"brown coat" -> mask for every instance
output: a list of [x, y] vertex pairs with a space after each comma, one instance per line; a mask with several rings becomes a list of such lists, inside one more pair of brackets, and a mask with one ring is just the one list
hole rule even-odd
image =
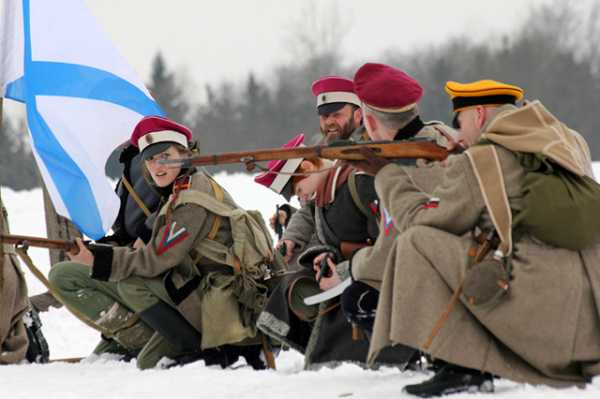
[[[97, 252], [92, 274], [94, 278], [118, 282], [132, 276], [163, 279], [166, 293], [182, 314], [198, 331], [202, 332], [202, 344], [203, 348], [235, 343], [254, 336], [255, 330], [254, 326], [245, 327], [241, 325], [238, 304], [230, 291], [233, 285], [232, 269], [225, 264], [217, 263], [203, 256], [195, 254], [195, 249], [200, 241], [207, 237], [212, 227], [215, 216], [204, 208], [192, 203], [183, 203], [173, 208], [169, 219], [163, 212], [157, 218], [154, 225], [151, 239], [146, 246], [136, 250], [126, 247], [113, 247], [108, 264], [106, 255]], [[197, 172], [192, 177], [190, 189], [214, 195], [209, 179], [203, 172]], [[232, 236], [229, 220], [222, 218], [214, 240], [228, 246], [232, 245]], [[224, 203], [236, 206], [230, 195], [224, 192]], [[220, 316], [213, 320], [215, 310], [221, 312]], [[196, 255], [196, 263], [192, 259], [192, 255]], [[169, 207], [170, 201], [164, 207]]]
[[[352, 259], [351, 266], [351, 274], [353, 279], [357, 281], [361, 281], [379, 290], [387, 257], [398, 235], [396, 221], [389, 214], [385, 208], [380, 205], [380, 211], [379, 234], [373, 246], [364, 248], [356, 252]], [[431, 178], [432, 173], [425, 173], [425, 170], [432, 168], [439, 168], [438, 164], [428, 164], [418, 168], [413, 168], [409, 169], [413, 179], [423, 192], [430, 192], [440, 182], [439, 173], [436, 178]], [[442, 145], [446, 144], [446, 139], [439, 129], [442, 129], [445, 133], [452, 130], [450, 128], [441, 124], [427, 124], [417, 133], [415, 137], [420, 138], [426, 138], [434, 140]]]
[[[600, 374], [600, 276], [600, 246], [579, 252], [548, 246], [528, 235], [514, 243], [513, 270], [509, 293], [496, 302], [484, 306], [470, 305], [462, 297], [428, 350], [434, 357], [467, 367], [483, 370], [517, 381], [560, 386], [581, 383], [589, 376]], [[394, 220], [399, 220], [401, 234], [395, 243], [386, 265], [370, 352], [370, 359], [384, 347], [394, 343], [400, 343], [422, 349], [434, 326], [466, 274], [468, 249], [473, 243], [471, 232], [475, 227], [490, 228], [492, 224], [473, 169], [466, 154], [451, 156], [444, 169], [431, 169], [432, 177], [442, 172], [443, 181], [432, 193], [440, 199], [438, 207], [423, 207], [430, 197], [421, 192], [409, 179], [406, 168], [388, 165], [376, 176], [376, 190]], [[513, 212], [520, 209], [524, 171], [511, 151], [496, 146], [509, 203]], [[569, 163], [581, 166], [584, 155], [576, 149], [571, 151]], [[501, 135], [506, 124], [502, 124], [496, 115], [493, 133]], [[511, 122], [510, 116], [514, 109], [504, 114], [504, 122]], [[551, 136], [550, 131], [537, 137], [546, 138]]]
[[[24, 359], [28, 348], [28, 340], [23, 321], [23, 316], [29, 306], [26, 283], [13, 250], [11, 246], [5, 245], [3, 258], [0, 265], [0, 364], [12, 364], [17, 363]], [[2, 213], [1, 228], [1, 233], [9, 233], [5, 209], [0, 198], [0, 208]]]

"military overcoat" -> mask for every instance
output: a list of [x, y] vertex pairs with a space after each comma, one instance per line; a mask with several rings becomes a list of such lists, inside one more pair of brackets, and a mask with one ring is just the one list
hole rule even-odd
[[[582, 383], [587, 378], [600, 373], [600, 245], [581, 251], [575, 251], [549, 246], [529, 234], [514, 242], [512, 261], [512, 280], [507, 294], [486, 305], [470, 305], [463, 295], [427, 351], [435, 357], [466, 367], [482, 370], [517, 381], [561, 386]], [[376, 191], [401, 232], [393, 247], [386, 264], [370, 353], [370, 359], [383, 348], [393, 343], [400, 343], [422, 349], [432, 335], [432, 331], [464, 277], [468, 266], [468, 250], [474, 244], [472, 233], [474, 228], [492, 228], [492, 222], [475, 173], [466, 153], [450, 157], [445, 168], [431, 169], [432, 179], [442, 173], [442, 182], [431, 194], [423, 193], [411, 180], [407, 168], [388, 164], [376, 177]], [[542, 107], [534, 104], [527, 107], [503, 109], [485, 128], [483, 137], [510, 132], [531, 133], [532, 142], [546, 149], [554, 149], [563, 154], [564, 161], [589, 172], [589, 154], [584, 153], [586, 147], [572, 143], [581, 140]], [[524, 170], [513, 152], [496, 145], [504, 185], [511, 210], [516, 213], [522, 208]], [[440, 200], [436, 206], [428, 206], [433, 196]]]

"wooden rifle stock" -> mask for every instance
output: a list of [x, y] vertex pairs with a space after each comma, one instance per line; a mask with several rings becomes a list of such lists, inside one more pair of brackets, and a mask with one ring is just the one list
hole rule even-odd
[[0, 244], [4, 244], [19, 245], [33, 247], [38, 247], [50, 249], [63, 250], [67, 252], [78, 252], [78, 247], [75, 241], [59, 240], [54, 240], [38, 237], [4, 234], [0, 234]]
[[448, 151], [430, 140], [414, 140], [369, 142], [357, 142], [343, 141], [329, 145], [320, 145], [308, 147], [299, 147], [286, 149], [280, 148], [266, 149], [196, 156], [184, 159], [158, 161], [164, 164], [180, 164], [184, 167], [217, 165], [241, 163], [249, 164], [256, 162], [275, 160], [285, 160], [297, 158], [313, 159], [320, 158], [360, 161], [366, 159], [360, 152], [361, 147], [371, 148], [378, 156], [386, 158], [421, 158], [438, 161], [444, 160], [448, 155]]

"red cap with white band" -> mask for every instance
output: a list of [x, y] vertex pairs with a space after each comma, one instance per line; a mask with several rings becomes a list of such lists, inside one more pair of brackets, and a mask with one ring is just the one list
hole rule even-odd
[[130, 140], [133, 145], [138, 147], [143, 159], [147, 159], [165, 150], [172, 144], [179, 144], [186, 148], [190, 148], [188, 144], [192, 137], [192, 132], [186, 127], [182, 125], [163, 117], [157, 116], [146, 116], [135, 126]]
[[354, 85], [352, 80], [338, 76], [325, 76], [312, 83], [312, 93], [317, 99], [317, 110], [320, 115], [326, 115], [337, 111], [347, 104], [353, 104], [360, 107], [361, 103], [354, 91]]

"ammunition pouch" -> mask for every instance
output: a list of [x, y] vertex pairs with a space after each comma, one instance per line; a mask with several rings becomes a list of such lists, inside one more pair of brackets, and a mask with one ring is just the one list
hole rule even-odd
[[486, 257], [490, 252], [496, 250], [499, 244], [498, 236], [494, 230], [489, 231], [483, 230], [478, 234], [473, 234], [474, 243], [469, 252], [469, 266], [466, 272], [463, 282], [463, 295], [469, 304], [481, 306], [494, 303], [508, 292], [510, 277], [510, 257], [504, 257], [500, 258], [496, 255], [493, 257]]
[[494, 303], [503, 296], [508, 293], [510, 276], [505, 259], [488, 258], [474, 264], [467, 270], [463, 284], [463, 294], [469, 304], [481, 306]]

